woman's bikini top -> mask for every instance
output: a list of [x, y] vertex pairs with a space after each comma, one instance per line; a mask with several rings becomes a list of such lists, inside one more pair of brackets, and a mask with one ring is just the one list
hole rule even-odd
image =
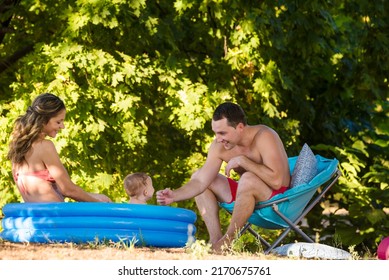
[[50, 174], [48, 169], [43, 170], [31, 172], [26, 172], [22, 173], [16, 172], [14, 175], [14, 179], [20, 190], [20, 192], [25, 193], [26, 193], [26, 189], [21, 179], [20, 184], [19, 183], [19, 176], [31, 176], [39, 178], [52, 183], [55, 183], [55, 181], [53, 177]]

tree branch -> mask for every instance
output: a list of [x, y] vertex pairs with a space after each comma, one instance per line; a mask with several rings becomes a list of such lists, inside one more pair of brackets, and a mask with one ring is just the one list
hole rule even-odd
[[27, 46], [26, 46], [21, 49], [17, 51], [12, 55], [8, 58], [0, 62], [0, 74], [5, 71], [20, 59], [25, 56], [29, 53], [33, 51], [34, 47], [34, 45], [32, 44]]

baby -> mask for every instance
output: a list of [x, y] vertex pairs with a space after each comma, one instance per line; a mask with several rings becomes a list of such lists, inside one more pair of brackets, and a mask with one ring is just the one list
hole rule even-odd
[[152, 178], [145, 173], [141, 172], [138, 172], [127, 175], [124, 180], [124, 187], [125, 191], [130, 198], [129, 203], [134, 204], [147, 204], [147, 201], [152, 198], [154, 192], [154, 188], [152, 184]]

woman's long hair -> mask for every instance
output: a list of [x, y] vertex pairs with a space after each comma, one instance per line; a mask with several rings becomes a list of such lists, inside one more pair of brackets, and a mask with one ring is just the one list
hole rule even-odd
[[25, 159], [26, 154], [30, 151], [32, 145], [39, 137], [44, 125], [48, 123], [51, 118], [56, 116], [61, 111], [65, 109], [64, 102], [55, 95], [49, 93], [45, 93], [36, 97], [31, 106], [28, 107], [27, 112], [16, 119], [9, 146], [8, 158], [10, 159], [13, 164], [21, 164]]

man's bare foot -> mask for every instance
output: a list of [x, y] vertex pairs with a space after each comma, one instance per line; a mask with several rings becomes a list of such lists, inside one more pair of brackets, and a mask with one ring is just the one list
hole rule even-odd
[[231, 243], [230, 239], [226, 236], [224, 236], [216, 242], [212, 244], [212, 249], [213, 253], [217, 254], [221, 254], [227, 249], [228, 249]]
[[[212, 253], [217, 254], [221, 254], [223, 253], [224, 245], [222, 244], [220, 245], [218, 241], [217, 243], [213, 244], [212, 245], [211, 250], [212, 248]], [[222, 248], [223, 246], [223, 250]]]

